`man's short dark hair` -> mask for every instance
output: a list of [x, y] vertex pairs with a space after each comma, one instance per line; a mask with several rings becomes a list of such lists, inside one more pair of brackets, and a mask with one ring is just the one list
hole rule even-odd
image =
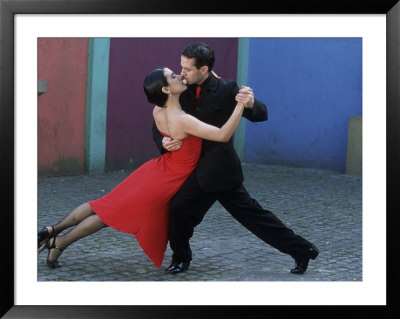
[[185, 56], [187, 58], [194, 58], [195, 61], [194, 64], [198, 69], [202, 67], [203, 66], [208, 66], [209, 73], [212, 69], [214, 65], [215, 60], [214, 51], [210, 46], [205, 43], [192, 43], [186, 47], [181, 50], [181, 55]]

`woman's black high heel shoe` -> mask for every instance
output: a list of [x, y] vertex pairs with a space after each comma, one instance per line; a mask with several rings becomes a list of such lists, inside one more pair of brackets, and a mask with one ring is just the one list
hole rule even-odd
[[45, 247], [46, 248], [48, 249], [48, 254], [46, 262], [49, 267], [52, 268], [59, 268], [63, 265], [59, 262], [58, 261], [58, 256], [54, 261], [50, 261], [49, 258], [49, 254], [50, 256], [51, 249], [55, 249], [61, 252], [64, 250], [56, 246], [55, 241], [56, 241], [56, 237], [53, 237], [53, 241], [51, 245], [49, 244], [50, 240], [51, 239], [47, 240]]
[[[54, 234], [54, 228], [53, 226], [49, 226], [52, 228], [51, 235], [49, 232], [47, 228], [48, 227], [41, 228], [43, 229], [38, 232], [38, 250], [43, 244], [47, 243], [51, 236], [52, 235]], [[43, 251], [46, 247], [45, 245], [40, 251], [39, 249], [39, 253]]]

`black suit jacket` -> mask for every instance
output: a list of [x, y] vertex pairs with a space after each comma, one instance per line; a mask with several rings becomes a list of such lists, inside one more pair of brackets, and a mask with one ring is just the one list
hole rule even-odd
[[[202, 152], [195, 172], [197, 177], [198, 182], [202, 190], [210, 192], [227, 190], [241, 184], [244, 180], [240, 161], [233, 145], [233, 137], [227, 142], [216, 142], [207, 140], [203, 140], [202, 147]], [[183, 110], [206, 123], [219, 127], [226, 123], [233, 111], [237, 103], [235, 97], [239, 90], [235, 81], [219, 79], [210, 74], [206, 81], [201, 85], [202, 91], [199, 100], [195, 100], [194, 86], [189, 86], [187, 90], [181, 94], [180, 101]], [[268, 112], [265, 104], [255, 99], [253, 110], [245, 109], [243, 113], [244, 117], [253, 122], [264, 121], [268, 119]], [[162, 136], [153, 122], [153, 139], [162, 154], [166, 152], [162, 145]]]

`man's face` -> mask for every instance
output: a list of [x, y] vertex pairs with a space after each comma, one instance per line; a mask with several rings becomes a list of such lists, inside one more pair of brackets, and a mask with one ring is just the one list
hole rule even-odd
[[204, 81], [207, 76], [206, 74], [208, 69], [207, 67], [202, 67], [198, 70], [194, 64], [195, 61], [194, 58], [188, 58], [184, 56], [181, 56], [181, 65], [182, 69], [181, 74], [186, 80], [188, 85], [193, 84], [200, 84]]

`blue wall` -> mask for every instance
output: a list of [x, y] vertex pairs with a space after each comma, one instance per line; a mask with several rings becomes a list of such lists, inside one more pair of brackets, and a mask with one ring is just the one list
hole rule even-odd
[[264, 102], [269, 110], [269, 121], [259, 123], [246, 122], [245, 161], [273, 164], [323, 168], [344, 171], [346, 164], [348, 121], [349, 116], [362, 115], [362, 38], [266, 38], [260, 39], [252, 38], [249, 45], [248, 85], [253, 88], [256, 97]]

